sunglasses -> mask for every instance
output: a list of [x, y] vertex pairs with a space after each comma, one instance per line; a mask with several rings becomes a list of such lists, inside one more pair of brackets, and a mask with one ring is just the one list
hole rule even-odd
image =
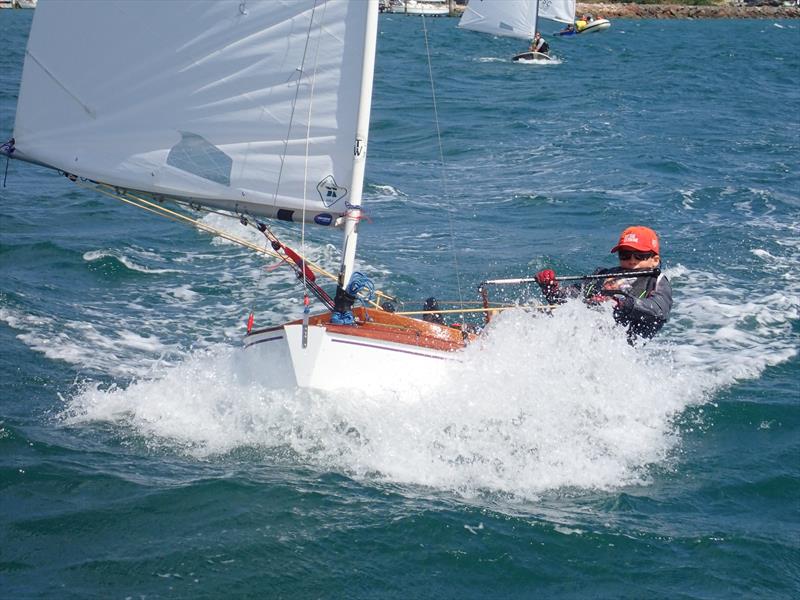
[[620, 250], [618, 253], [620, 260], [628, 260], [633, 257], [640, 261], [646, 260], [656, 255], [651, 252], [644, 253], [628, 251], [624, 250]]

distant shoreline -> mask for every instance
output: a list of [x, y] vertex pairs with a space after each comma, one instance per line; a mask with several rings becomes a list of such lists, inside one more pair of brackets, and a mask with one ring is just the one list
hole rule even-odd
[[[608, 3], [600, 2], [596, 3], [578, 2], [576, 8], [577, 15], [590, 14], [598, 18], [657, 19], [800, 19], [800, 7], [796, 6], [789, 7], [785, 6], [776, 7], [768, 6], [736, 6], [731, 4], [700, 6], [665, 4]], [[455, 16], [459, 16], [464, 10], [463, 6], [455, 6]]]
[[650, 19], [793, 19], [800, 18], [800, 7], [794, 6], [781, 6], [777, 7], [767, 6], [736, 6], [729, 4], [719, 5], [697, 6], [666, 4], [603, 3], [584, 3], [578, 2], [576, 11], [578, 15], [589, 13], [596, 17], [611, 18]]

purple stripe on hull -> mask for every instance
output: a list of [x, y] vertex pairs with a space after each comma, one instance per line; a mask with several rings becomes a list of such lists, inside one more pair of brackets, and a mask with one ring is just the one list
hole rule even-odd
[[420, 352], [416, 352], [397, 348], [393, 348], [360, 342], [355, 342], [346, 340], [332, 339], [332, 342], [336, 343], [340, 343], [366, 347], [401, 353], [408, 354], [441, 360], [456, 360], [453, 358], [433, 355]]

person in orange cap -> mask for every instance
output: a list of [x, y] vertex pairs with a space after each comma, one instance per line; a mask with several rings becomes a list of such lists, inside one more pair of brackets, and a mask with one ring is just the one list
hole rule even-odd
[[[597, 269], [593, 275], [609, 274], [608, 278], [589, 277], [583, 285], [560, 287], [555, 272], [549, 268], [536, 274], [536, 279], [547, 301], [552, 304], [564, 303], [568, 297], [583, 297], [587, 302], [592, 304], [607, 300], [615, 301], [614, 316], [617, 323], [628, 328], [629, 341], [633, 342], [637, 337], [652, 338], [663, 326], [667, 320], [673, 304], [671, 286], [666, 276], [660, 272], [660, 247], [658, 235], [652, 229], [642, 226], [631, 226], [622, 232], [617, 243], [610, 251], [618, 254], [619, 266], [608, 269]], [[613, 276], [620, 273], [630, 274], [626, 277]]]

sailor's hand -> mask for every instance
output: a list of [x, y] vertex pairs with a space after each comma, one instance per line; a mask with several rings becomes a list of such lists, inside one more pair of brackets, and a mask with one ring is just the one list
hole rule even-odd
[[541, 271], [537, 273], [535, 277], [536, 281], [542, 289], [547, 288], [553, 290], [558, 288], [558, 283], [556, 280], [556, 275], [554, 271], [550, 269], [546, 269]]
[[614, 311], [623, 314], [627, 314], [631, 312], [635, 303], [635, 299], [629, 294], [620, 290], [603, 290], [604, 298], [613, 300], [615, 304]]
[[612, 296], [605, 294], [596, 294], [585, 299], [585, 303], [589, 305], [597, 305], [607, 301], [612, 300]]

